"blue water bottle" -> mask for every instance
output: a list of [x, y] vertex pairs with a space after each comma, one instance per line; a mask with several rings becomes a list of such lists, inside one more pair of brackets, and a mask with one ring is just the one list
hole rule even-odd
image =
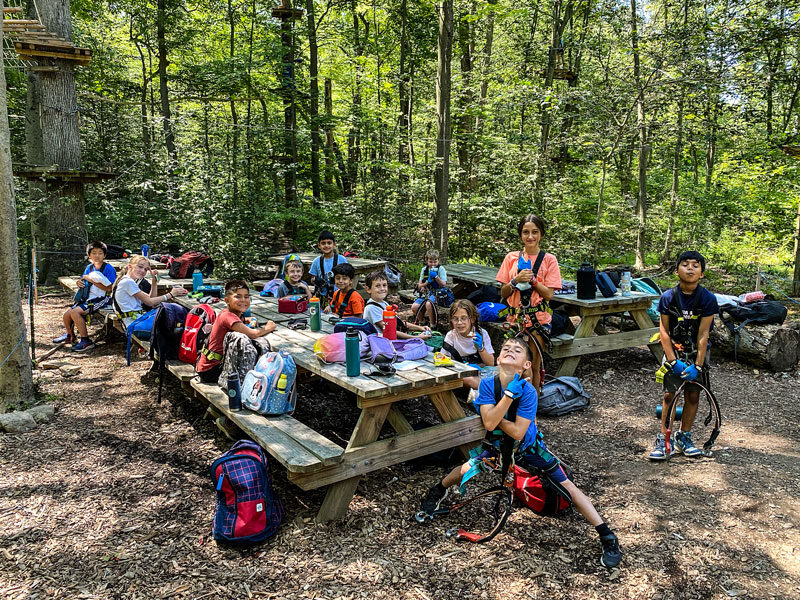
[[200, 269], [196, 268], [192, 276], [192, 285], [193, 291], [198, 291], [203, 284], [203, 275]]
[[141, 247], [141, 252], [144, 257], [149, 257], [149, 245], [145, 244], [144, 243]]
[[229, 401], [229, 409], [232, 411], [238, 411], [242, 409], [241, 396], [241, 389], [238, 374], [232, 373], [227, 380], [227, 386]]
[[346, 368], [347, 377], [355, 377], [360, 375], [360, 360], [359, 337], [358, 333], [353, 327], [348, 327], [346, 331], [345, 338]]

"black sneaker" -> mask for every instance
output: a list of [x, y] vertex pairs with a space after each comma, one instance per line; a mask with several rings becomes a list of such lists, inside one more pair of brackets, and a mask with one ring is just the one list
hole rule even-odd
[[622, 554], [616, 534], [612, 533], [608, 535], [600, 537], [600, 540], [603, 547], [603, 552], [600, 561], [603, 566], [607, 568], [613, 568], [619, 565], [622, 558]]
[[429, 489], [425, 497], [421, 502], [420, 506], [423, 512], [430, 516], [439, 509], [442, 503], [448, 496], [449, 490], [442, 487], [441, 485], [437, 484]]

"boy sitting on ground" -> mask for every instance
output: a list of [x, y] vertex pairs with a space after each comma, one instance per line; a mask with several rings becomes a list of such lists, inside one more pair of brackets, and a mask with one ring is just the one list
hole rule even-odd
[[[709, 339], [714, 317], [720, 310], [714, 294], [698, 284], [703, 277], [706, 263], [704, 257], [697, 251], [686, 251], [679, 256], [676, 263], [676, 273], [679, 279], [679, 285], [663, 292], [658, 305], [660, 316], [660, 339], [664, 354], [664, 365], [667, 369], [663, 382], [664, 395], [662, 404], [661, 431], [657, 436], [654, 448], [648, 457], [655, 462], [668, 459], [665, 442], [667, 429], [668, 409], [675, 393], [683, 381], [692, 382], [696, 380], [708, 387], [710, 346]], [[684, 389], [684, 404], [679, 432], [674, 433], [673, 452], [696, 458], [703, 454], [691, 440], [691, 430], [698, 408], [700, 389], [698, 385], [689, 382]]]
[[419, 310], [428, 299], [430, 303], [426, 305], [426, 313], [429, 323], [435, 327], [437, 322], [436, 303], [437, 305], [436, 290], [446, 287], [447, 279], [447, 275], [444, 267], [439, 265], [440, 256], [438, 251], [434, 249], [430, 249], [426, 252], [425, 259], [425, 266], [422, 267], [419, 280], [415, 287], [421, 296], [415, 300], [412, 306], [412, 311], [416, 320]]
[[[502, 392], [498, 403], [495, 399], [495, 378], [486, 378], [481, 381], [475, 404], [480, 410], [481, 419], [488, 433], [498, 429], [515, 440], [514, 459], [521, 467], [534, 473], [538, 471], [569, 493], [572, 502], [578, 510], [595, 528], [599, 535], [603, 550], [600, 563], [609, 568], [617, 566], [620, 562], [622, 555], [616, 536], [600, 516], [588, 497], [568, 478], [560, 464], [559, 459], [548, 450], [536, 425], [537, 392], [531, 383], [522, 378], [523, 373], [530, 368], [532, 359], [530, 347], [521, 339], [516, 337], [506, 340], [501, 349], [497, 362], [499, 369], [499, 382]], [[449, 488], [461, 482], [463, 486], [469, 478], [485, 466], [484, 459], [496, 458], [500, 456], [499, 440], [485, 440], [486, 450], [476, 449], [471, 452], [472, 459], [460, 467], [456, 467], [429, 491], [421, 504], [422, 510], [429, 515], [438, 509], [444, 499], [448, 496]], [[514, 421], [506, 418], [513, 403], [517, 405]]]
[[320, 233], [318, 239], [318, 246], [322, 254], [314, 259], [309, 272], [312, 277], [312, 282], [315, 287], [315, 295], [323, 299], [330, 299], [335, 290], [333, 269], [339, 264], [348, 263], [347, 258], [337, 252], [335, 240], [333, 233], [326, 230]]
[[99, 240], [86, 245], [86, 253], [90, 263], [76, 283], [80, 289], [88, 288], [88, 294], [82, 299], [74, 303], [63, 315], [63, 321], [66, 332], [52, 340], [54, 344], [60, 344], [66, 342], [75, 342], [75, 334], [73, 328], [77, 329], [80, 341], [72, 346], [73, 351], [82, 352], [94, 347], [89, 337], [85, 316], [93, 314], [110, 305], [112, 300], [110, 293], [117, 276], [115, 269], [109, 264], [104, 262], [107, 250], [107, 245]]
[[302, 261], [298, 260], [292, 260], [286, 264], [285, 271], [285, 278], [283, 282], [277, 289], [277, 297], [280, 298], [288, 296], [297, 295], [303, 296], [307, 299], [311, 299], [311, 293], [309, 287], [302, 279], [304, 272], [304, 267]]
[[202, 349], [195, 370], [203, 383], [217, 383], [222, 387], [227, 387], [227, 378], [232, 373], [238, 373], [241, 384], [247, 372], [253, 368], [259, 357], [271, 349], [269, 342], [263, 336], [275, 330], [276, 324], [270, 320], [263, 327], [259, 327], [257, 321], [254, 317], [247, 318], [247, 326], [242, 320], [242, 315], [250, 308], [250, 291], [246, 281], [235, 279], [224, 283], [224, 301], [227, 307], [218, 314], [206, 343]]
[[[385, 299], [388, 294], [388, 278], [383, 270], [378, 270], [368, 274], [365, 279], [365, 286], [370, 294], [370, 298], [365, 305], [363, 317], [375, 326], [379, 334], [383, 335], [385, 324], [383, 320], [383, 312], [389, 306]], [[397, 331], [397, 339], [407, 339], [415, 337], [425, 340], [431, 338], [431, 332], [430, 328], [406, 322], [396, 317]], [[421, 332], [418, 336], [410, 335], [407, 331], [417, 331]]]
[[324, 312], [329, 313], [333, 312], [340, 317], [349, 316], [362, 317], [364, 309], [365, 303], [362, 297], [353, 287], [355, 276], [355, 271], [352, 265], [346, 263], [339, 264], [333, 268], [335, 284], [338, 289], [333, 293], [330, 305], [325, 307]]

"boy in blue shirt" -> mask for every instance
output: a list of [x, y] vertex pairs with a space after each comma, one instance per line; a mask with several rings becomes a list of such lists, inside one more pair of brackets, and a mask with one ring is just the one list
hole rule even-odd
[[315, 258], [309, 270], [315, 289], [315, 295], [323, 299], [327, 299], [331, 297], [336, 288], [334, 282], [333, 268], [339, 264], [348, 263], [347, 258], [337, 252], [335, 240], [333, 233], [326, 230], [320, 233], [318, 237], [318, 246], [323, 255]]
[[[603, 549], [601, 564], [609, 568], [615, 567], [620, 563], [622, 556], [617, 537], [600, 516], [588, 497], [569, 479], [560, 464], [559, 459], [548, 450], [535, 423], [538, 400], [536, 389], [523, 376], [526, 370], [530, 369], [532, 356], [529, 346], [522, 339], [515, 337], [505, 341], [498, 356], [499, 378], [502, 391], [499, 402], [495, 401], [494, 378], [485, 378], [480, 382], [478, 397], [474, 402], [479, 408], [483, 423], [489, 433], [498, 429], [515, 441], [514, 457], [521, 467], [534, 472], [538, 469], [553, 480], [570, 494], [572, 502], [585, 519], [593, 525], [598, 533]], [[432, 514], [447, 496], [450, 487], [466, 480], [475, 473], [484, 458], [499, 456], [499, 448], [494, 447], [479, 454], [474, 450], [475, 457], [460, 467], [455, 468], [429, 491], [421, 504], [422, 511]], [[506, 418], [513, 403], [517, 403], [516, 415], [512, 421]]]
[[[698, 251], [685, 251], [676, 260], [676, 273], [679, 279], [679, 285], [662, 293], [658, 308], [660, 316], [660, 339], [664, 354], [664, 364], [667, 368], [663, 383], [664, 390], [661, 420], [661, 431], [657, 436], [654, 448], [648, 457], [654, 461], [662, 461], [671, 457], [666, 453], [667, 409], [682, 381], [698, 381], [708, 386], [710, 334], [713, 325], [713, 317], [720, 311], [715, 295], [698, 284], [703, 277], [706, 263], [705, 258]], [[691, 438], [691, 429], [699, 406], [700, 386], [689, 383], [684, 389], [684, 403], [680, 429], [674, 436], [673, 453], [682, 453], [688, 457], [697, 457], [703, 454], [694, 444]]]
[[[90, 262], [77, 282], [79, 289], [84, 292], [81, 298], [76, 297], [76, 301], [63, 315], [63, 322], [67, 332], [51, 340], [55, 344], [60, 344], [66, 342], [74, 342], [72, 350], [76, 352], [83, 352], [93, 348], [94, 344], [89, 337], [85, 316], [90, 315], [111, 304], [111, 297], [109, 293], [117, 277], [114, 267], [104, 262], [107, 251], [107, 245], [100, 241], [96, 241], [87, 245], [86, 250], [87, 256]], [[75, 344], [75, 334], [73, 328], [77, 329], [80, 340]]]
[[430, 249], [426, 252], [425, 259], [425, 266], [422, 267], [419, 280], [415, 287], [421, 296], [415, 300], [412, 306], [412, 310], [415, 320], [420, 309], [428, 299], [432, 304], [426, 304], [426, 315], [431, 326], [435, 327], [437, 323], [437, 317], [435, 305], [440, 304], [437, 300], [436, 291], [447, 286], [447, 276], [445, 268], [439, 265], [440, 257], [439, 252], [434, 249]]

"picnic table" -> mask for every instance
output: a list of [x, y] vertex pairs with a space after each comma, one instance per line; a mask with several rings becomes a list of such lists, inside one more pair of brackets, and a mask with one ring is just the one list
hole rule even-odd
[[[175, 286], [181, 286], [189, 290], [193, 289], [192, 278], [173, 279], [168, 275], [159, 275], [157, 284], [159, 293], [165, 293]], [[80, 275], [64, 276], [59, 278], [59, 284], [69, 291], [76, 293], [78, 288], [76, 282]], [[218, 279], [208, 278], [204, 278], [204, 285], [221, 285], [222, 281]], [[146, 277], [147, 281], [150, 282], [150, 278]]]
[[[561, 334], [552, 338], [553, 346], [552, 351], [548, 352], [551, 357], [564, 359], [555, 376], [573, 375], [583, 355], [645, 345], [647, 345], [659, 363], [663, 352], [659, 342], [650, 343], [651, 337], [659, 331], [646, 311], [659, 295], [632, 291], [630, 296], [621, 296], [619, 291], [616, 296], [607, 298], [600, 296], [590, 300], [578, 299], [576, 293], [555, 295], [551, 303], [561, 303], [568, 306], [580, 316], [581, 321], [573, 335]], [[502, 284], [495, 279], [498, 269], [491, 266], [467, 263], [445, 265], [448, 276], [455, 282], [454, 292], [457, 296], [466, 289], [475, 285], [489, 285], [500, 288]], [[599, 328], [601, 318], [605, 315], [625, 312], [629, 313], [638, 329], [611, 333]], [[502, 328], [497, 324], [488, 324], [490, 329]]]
[[[129, 260], [127, 259], [113, 259], [104, 261], [118, 270], [128, 267]], [[152, 268], [159, 270], [168, 268], [168, 266], [164, 263], [150, 259], [148, 259]]]
[[[348, 257], [347, 262], [353, 266], [357, 278], [361, 275], [366, 274], [375, 270], [382, 270], [386, 263], [384, 260], [379, 260]], [[301, 259], [308, 272], [314, 260], [321, 255], [313, 252], [307, 252], [305, 253], [295, 253]], [[277, 255], [268, 257], [268, 262], [280, 266], [286, 255]]]

